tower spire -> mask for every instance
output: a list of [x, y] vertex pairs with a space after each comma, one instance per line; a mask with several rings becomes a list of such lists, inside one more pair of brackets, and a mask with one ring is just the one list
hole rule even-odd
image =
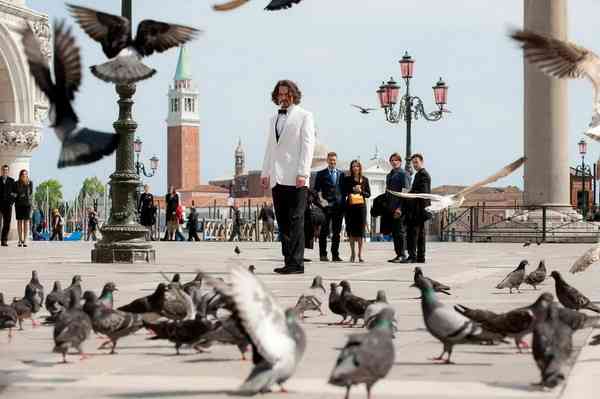
[[177, 67], [174, 80], [179, 81], [192, 80], [191, 70], [189, 64], [189, 58], [187, 49], [184, 44], [180, 48]]

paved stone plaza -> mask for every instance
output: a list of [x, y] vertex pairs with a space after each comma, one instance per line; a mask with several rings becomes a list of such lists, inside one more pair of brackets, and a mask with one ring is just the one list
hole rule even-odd
[[[235, 257], [232, 243], [156, 243], [159, 258], [157, 265], [105, 265], [89, 263], [91, 243], [33, 243], [29, 249], [9, 248], [0, 251], [0, 289], [8, 299], [22, 294], [32, 269], [37, 269], [47, 293], [57, 278], [67, 287], [73, 274], [82, 274], [84, 288], [99, 291], [105, 281], [114, 280], [118, 287], [116, 302], [121, 306], [136, 297], [149, 294], [162, 279], [159, 270], [169, 274], [180, 272], [185, 281], [190, 280], [198, 269], [224, 276], [229, 264], [256, 264], [258, 275], [285, 305], [293, 305], [315, 274], [322, 274], [327, 286], [330, 280], [349, 279], [356, 294], [369, 298], [374, 297], [377, 289], [384, 289], [398, 314], [400, 330], [395, 341], [396, 362], [387, 379], [376, 385], [373, 391], [374, 397], [438, 398], [443, 397], [478, 398], [590, 398], [596, 396], [591, 391], [594, 377], [600, 374], [600, 346], [584, 346], [592, 330], [577, 332], [575, 342], [579, 358], [573, 369], [567, 386], [551, 392], [542, 392], [529, 385], [540, 378], [530, 353], [517, 355], [514, 345], [488, 346], [471, 345], [456, 347], [453, 358], [457, 365], [437, 365], [427, 359], [441, 352], [441, 346], [424, 328], [417, 290], [409, 287], [412, 282], [412, 265], [393, 265], [384, 261], [391, 255], [391, 243], [368, 243], [365, 264], [311, 262], [307, 266], [305, 275], [281, 276], [272, 273], [273, 268], [280, 265], [279, 247], [275, 244], [257, 243], [239, 243], [243, 254]], [[120, 341], [116, 356], [95, 350], [100, 341], [94, 337], [87, 342], [86, 349], [94, 356], [82, 362], [74, 354], [67, 365], [60, 364], [60, 356], [52, 353], [52, 329], [45, 326], [34, 328], [27, 321], [25, 331], [16, 333], [10, 344], [5, 330], [0, 335], [0, 396], [9, 398], [130, 398], [227, 397], [227, 391], [236, 388], [250, 371], [251, 362], [241, 362], [237, 348], [216, 346], [203, 355], [185, 348], [178, 357], [169, 342], [150, 341], [144, 331]], [[600, 266], [575, 276], [566, 273], [572, 262], [588, 245], [546, 245], [524, 248], [519, 244], [430, 243], [429, 262], [423, 267], [426, 274], [452, 286], [453, 296], [443, 296], [442, 301], [501, 311], [532, 303], [540, 292], [524, 287], [521, 294], [510, 295], [493, 287], [525, 257], [534, 268], [543, 257], [549, 268], [562, 271], [567, 280], [595, 300], [600, 299], [596, 282], [600, 277]], [[339, 349], [344, 345], [347, 333], [364, 331], [327, 325], [339, 319], [329, 314], [323, 317], [309, 317], [304, 324], [308, 338], [308, 349], [296, 375], [286, 384], [290, 392], [285, 398], [342, 398], [345, 390], [326, 384]], [[353, 389], [352, 398], [365, 398], [363, 386]], [[554, 293], [553, 281], [547, 281], [542, 288]], [[317, 252], [309, 251], [307, 255], [316, 259]]]

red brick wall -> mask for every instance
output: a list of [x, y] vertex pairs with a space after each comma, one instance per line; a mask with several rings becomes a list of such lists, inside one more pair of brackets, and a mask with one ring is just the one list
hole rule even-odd
[[168, 187], [173, 186], [177, 189], [185, 189], [192, 188], [200, 184], [199, 159], [199, 128], [190, 126], [177, 126], [173, 127], [168, 127], [168, 147], [167, 151], [168, 157], [167, 161], [168, 167]]

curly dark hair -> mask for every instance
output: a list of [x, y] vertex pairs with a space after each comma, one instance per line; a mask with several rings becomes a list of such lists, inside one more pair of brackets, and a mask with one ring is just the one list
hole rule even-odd
[[294, 100], [294, 104], [298, 105], [301, 101], [302, 93], [298, 87], [293, 81], [289, 80], [279, 80], [273, 90], [271, 96], [272, 102], [279, 106], [279, 103], [277, 98], [279, 87], [282, 86], [287, 87], [291, 93]]

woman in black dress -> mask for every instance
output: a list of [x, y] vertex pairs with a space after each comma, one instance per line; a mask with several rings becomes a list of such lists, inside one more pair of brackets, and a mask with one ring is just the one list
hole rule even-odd
[[17, 222], [18, 238], [19, 238], [18, 247], [27, 247], [26, 241], [29, 230], [29, 226], [31, 217], [33, 192], [33, 184], [29, 179], [27, 170], [24, 169], [20, 171], [18, 180], [15, 185], [15, 192], [16, 196], [15, 205], [15, 213]]
[[370, 196], [370, 188], [368, 179], [362, 175], [362, 164], [357, 160], [353, 160], [350, 165], [350, 175], [343, 178], [342, 189], [343, 193], [346, 198], [346, 209], [345, 216], [346, 232], [349, 239], [351, 250], [351, 256], [350, 261], [354, 262], [356, 258], [355, 247], [355, 242], [358, 243], [358, 259], [360, 263], [364, 262], [362, 255], [363, 244], [366, 222], [366, 201]]
[[154, 206], [154, 200], [153, 196], [149, 191], [149, 185], [145, 184], [143, 188], [144, 192], [140, 196], [138, 204], [138, 212], [140, 219], [140, 224], [148, 229], [146, 236], [146, 240], [152, 240], [152, 227], [155, 223], [154, 213], [155, 215]]

